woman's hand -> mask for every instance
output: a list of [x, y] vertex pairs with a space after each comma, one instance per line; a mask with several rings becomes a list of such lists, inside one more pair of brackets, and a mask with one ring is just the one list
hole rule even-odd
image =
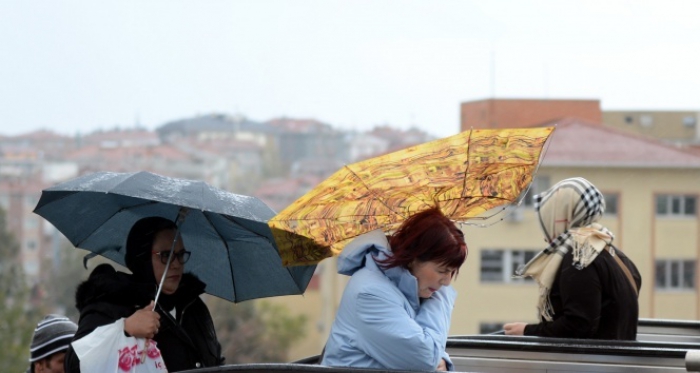
[[436, 369], [436, 371], [447, 371], [447, 364], [445, 360], [444, 359], [440, 359], [440, 361]]
[[524, 335], [524, 330], [527, 323], [519, 322], [515, 322], [513, 323], [508, 323], [504, 325], [504, 330], [506, 335]]
[[153, 301], [146, 307], [138, 310], [125, 320], [124, 325], [125, 332], [131, 336], [139, 338], [147, 338], [152, 339], [158, 333], [158, 329], [160, 325], [160, 315], [154, 311], [155, 303]]

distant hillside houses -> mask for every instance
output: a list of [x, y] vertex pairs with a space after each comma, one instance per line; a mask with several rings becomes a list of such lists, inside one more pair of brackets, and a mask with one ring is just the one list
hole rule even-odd
[[23, 267], [31, 282], [38, 283], [43, 272], [41, 266], [55, 259], [60, 235], [51, 233], [53, 228], [32, 212], [43, 189], [71, 178], [98, 171], [127, 172], [148, 171], [168, 176], [204, 181], [216, 187], [241, 194], [257, 196], [278, 212], [319, 182], [346, 164], [432, 139], [433, 137], [417, 129], [401, 130], [384, 125], [367, 132], [337, 130], [330, 124], [316, 120], [281, 117], [262, 122], [249, 119], [241, 115], [207, 114], [167, 122], [152, 131], [141, 127], [108, 129], [68, 137], [46, 129], [15, 136], [0, 136], [0, 206], [12, 217], [10, 229], [21, 246]]

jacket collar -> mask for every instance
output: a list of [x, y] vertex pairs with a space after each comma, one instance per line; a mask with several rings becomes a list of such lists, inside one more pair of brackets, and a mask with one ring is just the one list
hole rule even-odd
[[[88, 279], [79, 285], [76, 292], [76, 307], [81, 310], [88, 305], [97, 302], [105, 302], [123, 305], [144, 307], [154, 298], [157, 288], [156, 284], [139, 282], [133, 275], [117, 271], [110, 264], [101, 264], [93, 270]], [[175, 305], [185, 305], [204, 292], [205, 284], [196, 277], [190, 273], [185, 273], [175, 294], [166, 298], [172, 298], [166, 308], [171, 309]]]
[[418, 285], [416, 277], [412, 275], [408, 269], [401, 267], [396, 267], [385, 269], [378, 265], [376, 261], [385, 259], [391, 255], [391, 250], [387, 239], [384, 233], [380, 230], [375, 230], [359, 236], [349, 243], [341, 253], [338, 259], [338, 273], [351, 276], [355, 272], [360, 269], [365, 267], [370, 271], [382, 273], [386, 277], [401, 291], [416, 312], [420, 306], [420, 300], [418, 296]]

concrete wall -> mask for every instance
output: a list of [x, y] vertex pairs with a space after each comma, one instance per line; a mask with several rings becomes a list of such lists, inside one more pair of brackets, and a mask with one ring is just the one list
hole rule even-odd
[[694, 111], [636, 111], [632, 110], [626, 111], [603, 111], [603, 123], [608, 126], [624, 130], [665, 140], [671, 140], [687, 142], [696, 141], [700, 141], [700, 112]]

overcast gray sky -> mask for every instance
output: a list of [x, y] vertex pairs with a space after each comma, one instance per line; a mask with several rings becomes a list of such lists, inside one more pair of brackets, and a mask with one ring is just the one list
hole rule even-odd
[[363, 130], [384, 122], [404, 129], [414, 125], [440, 137], [459, 131], [459, 102], [489, 98], [600, 98], [604, 109], [700, 110], [700, 1], [544, 0], [433, 1], [387, 0], [320, 1], [102, 0], [98, 1], [32, 0], [0, 0], [0, 134], [13, 135], [45, 127], [64, 134], [135, 125], [137, 120], [150, 129], [174, 119], [212, 112], [239, 113], [259, 122], [280, 116], [318, 119], [342, 128]]

